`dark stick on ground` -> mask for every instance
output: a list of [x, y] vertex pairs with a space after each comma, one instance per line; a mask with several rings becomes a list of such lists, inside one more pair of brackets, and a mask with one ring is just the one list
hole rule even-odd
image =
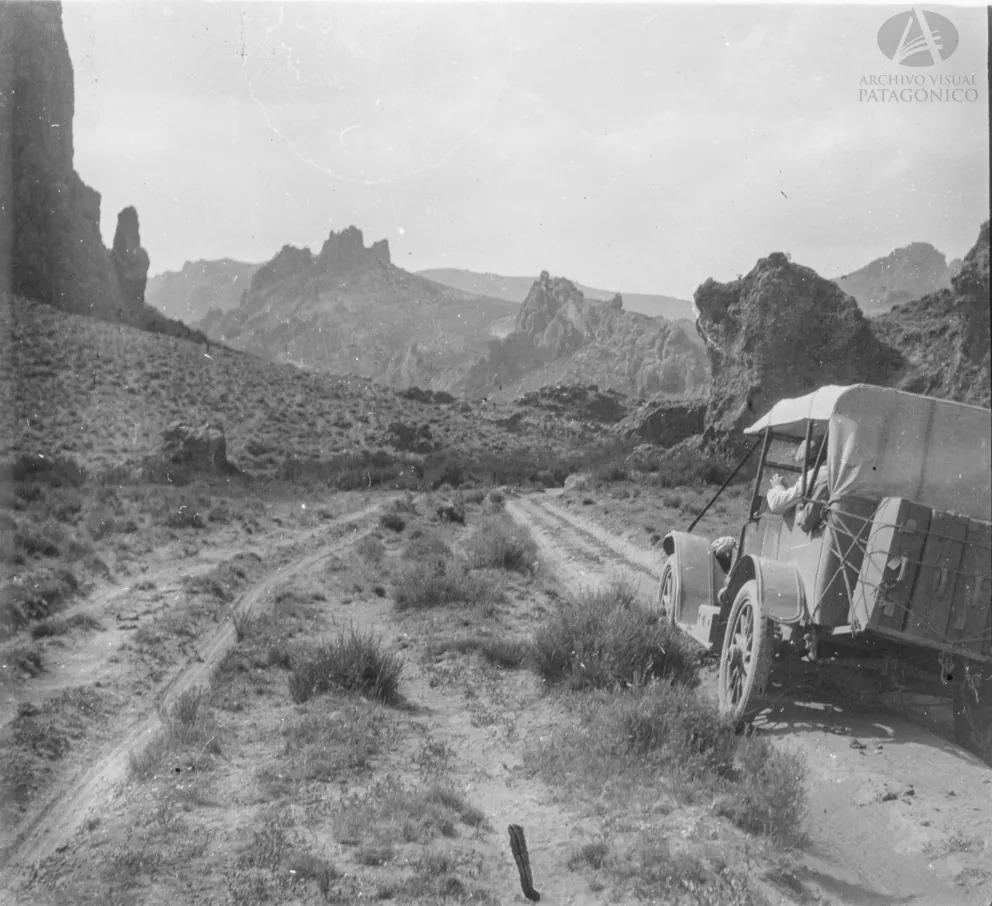
[[511, 850], [518, 868], [522, 890], [526, 898], [533, 902], [540, 901], [540, 894], [533, 888], [533, 881], [523, 827], [511, 823], [508, 828], [510, 838]]

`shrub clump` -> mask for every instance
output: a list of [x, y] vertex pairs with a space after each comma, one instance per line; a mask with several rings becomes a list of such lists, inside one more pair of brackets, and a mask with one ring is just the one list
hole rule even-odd
[[386, 513], [380, 516], [379, 523], [381, 527], [398, 533], [403, 531], [406, 525], [404, 519], [396, 513]]
[[622, 583], [615, 583], [606, 589], [585, 593], [573, 602], [564, 602], [537, 632], [533, 647], [536, 670], [548, 683], [563, 683], [570, 689], [596, 688], [611, 689], [628, 687], [655, 678], [667, 677], [682, 683], [695, 685], [698, 680], [699, 653], [693, 644], [639, 603], [632, 588]]
[[737, 752], [738, 775], [736, 784], [718, 806], [719, 811], [748, 832], [764, 834], [780, 840], [793, 839], [806, 814], [807, 799], [805, 795], [806, 767], [802, 754], [778, 748], [762, 737], [750, 737], [740, 741]]
[[348, 633], [325, 645], [303, 651], [293, 658], [289, 681], [290, 695], [295, 702], [303, 703], [315, 695], [336, 689], [355, 692], [391, 705], [399, 700], [399, 683], [402, 671], [402, 660], [384, 649], [380, 638], [371, 633], [362, 633], [353, 628]]
[[526, 573], [533, 572], [537, 559], [537, 546], [528, 532], [508, 518], [509, 517], [488, 517], [477, 528], [467, 544], [467, 552], [470, 565], [475, 568], [495, 568]]
[[395, 580], [393, 595], [396, 610], [421, 609], [457, 602], [474, 603], [486, 600], [491, 596], [491, 588], [479, 577], [474, 575], [467, 569], [465, 564], [450, 558], [438, 557], [429, 557], [422, 560], [411, 561], [399, 571]]

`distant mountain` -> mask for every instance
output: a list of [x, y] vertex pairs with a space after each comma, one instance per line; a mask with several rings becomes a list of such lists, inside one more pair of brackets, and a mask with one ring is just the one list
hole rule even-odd
[[553, 278], [544, 271], [533, 284], [515, 318], [513, 331], [504, 338], [491, 341], [486, 356], [470, 366], [461, 383], [464, 394], [511, 397], [546, 386], [562, 384], [598, 385], [601, 390], [614, 390], [640, 398], [660, 394], [675, 397], [703, 394], [709, 378], [705, 353], [698, 340], [681, 325], [624, 310], [619, 294], [606, 302], [586, 298], [578, 286], [565, 278]]
[[909, 391], [958, 400], [988, 407], [992, 398], [992, 383], [990, 379], [990, 252], [989, 224], [987, 220], [981, 227], [975, 244], [969, 251], [951, 279], [951, 286], [902, 305], [872, 320], [873, 332], [899, 353], [900, 367], [890, 380], [893, 384]]
[[883, 313], [895, 306], [950, 287], [952, 278], [962, 264], [959, 259], [948, 265], [944, 255], [927, 242], [915, 242], [905, 247], [896, 249], [887, 256], [875, 260], [854, 272], [834, 279], [835, 283], [845, 292], [854, 297], [865, 314], [874, 315]]
[[361, 231], [351, 226], [340, 233], [332, 232], [318, 254], [287, 245], [270, 261], [255, 270], [240, 304], [226, 311], [213, 310], [198, 323], [211, 338], [273, 361], [291, 363], [314, 370], [367, 377], [392, 387], [417, 386], [448, 391], [457, 384], [462, 366], [486, 352], [487, 342], [507, 329], [500, 326], [519, 306], [443, 286], [392, 265], [388, 244], [384, 239], [366, 249]]
[[192, 323], [200, 320], [212, 309], [226, 311], [238, 305], [254, 274], [260, 266], [226, 258], [217, 260], [186, 261], [180, 271], [167, 271], [156, 275], [148, 280], [145, 293], [147, 302], [168, 316]]
[[[465, 291], [520, 303], [526, 298], [538, 277], [503, 276], [491, 273], [480, 273], [469, 270], [450, 268], [419, 270], [418, 275], [442, 284]], [[638, 312], [653, 317], [663, 317], [670, 320], [696, 320], [691, 301], [658, 294], [622, 293], [625, 307], [628, 311]], [[580, 283], [575, 283], [576, 288], [589, 300], [609, 301], [617, 292], [589, 287]]]

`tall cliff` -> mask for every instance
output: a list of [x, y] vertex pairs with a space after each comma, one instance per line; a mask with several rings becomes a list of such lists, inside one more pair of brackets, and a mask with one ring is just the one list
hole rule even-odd
[[594, 384], [641, 398], [660, 393], [672, 396], [702, 394], [709, 376], [704, 351], [679, 325], [624, 310], [621, 296], [605, 302], [588, 300], [575, 284], [564, 278], [552, 278], [546, 271], [536, 280], [516, 316], [513, 332], [501, 339], [491, 341], [486, 357], [472, 365], [463, 381], [464, 391], [471, 395], [512, 395], [552, 384]]
[[137, 214], [132, 207], [122, 210], [112, 253], [104, 247], [100, 233], [100, 195], [84, 184], [73, 168], [74, 77], [62, 26], [62, 11], [59, 3], [0, 2], [0, 288], [30, 299], [54, 305], [67, 310], [182, 336], [194, 336], [184, 325], [167, 320], [144, 303], [144, 282], [148, 267], [148, 255], [140, 246]]
[[827, 383], [886, 382], [895, 363], [894, 353], [878, 340], [854, 299], [809, 268], [794, 264], [783, 253], [774, 253], [759, 261], [748, 275], [726, 284], [709, 279], [697, 289], [694, 298], [699, 314], [697, 329], [705, 344], [713, 376], [705, 419], [708, 432], [737, 432], [765, 412], [779, 398], [800, 395]]

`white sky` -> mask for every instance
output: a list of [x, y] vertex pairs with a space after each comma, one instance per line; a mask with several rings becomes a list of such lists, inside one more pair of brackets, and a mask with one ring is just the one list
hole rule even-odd
[[[118, 209], [135, 204], [154, 274], [203, 257], [266, 261], [284, 244], [319, 246], [330, 230], [359, 225], [368, 242], [387, 237], [395, 263], [408, 269], [454, 266], [521, 276], [542, 270], [603, 287], [688, 297], [705, 278], [731, 279], [774, 250], [831, 277], [845, 273], [914, 240], [930, 241], [951, 259], [967, 252], [989, 210], [986, 12], [983, 8], [932, 6], [956, 25], [961, 43], [950, 59], [928, 68], [899, 66], [882, 55], [875, 41], [881, 23], [907, 6], [773, 6], [179, 3], [70, 3], [64, 5], [64, 26], [75, 71], [75, 165], [83, 179], [103, 194], [103, 241], [110, 243]], [[858, 103], [861, 76], [974, 76], [976, 103]]]

